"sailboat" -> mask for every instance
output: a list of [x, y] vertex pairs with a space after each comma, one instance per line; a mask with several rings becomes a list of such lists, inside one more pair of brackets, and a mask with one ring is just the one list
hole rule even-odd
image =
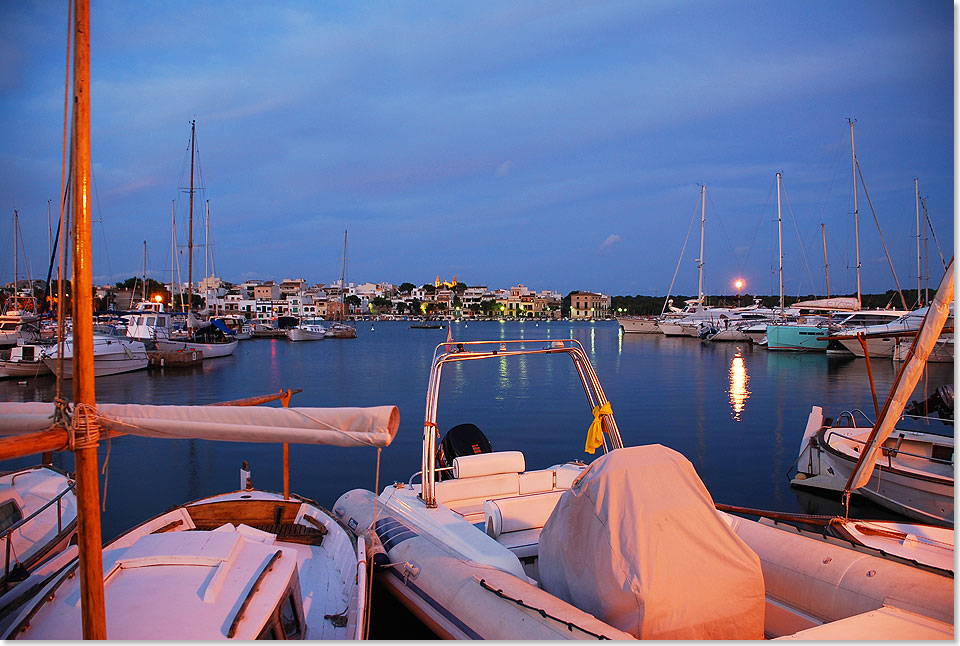
[[896, 427], [912, 392], [919, 380], [928, 357], [937, 342], [953, 302], [953, 263], [952, 259], [937, 293], [913, 342], [908, 360], [901, 365], [888, 398], [875, 423], [859, 426], [852, 412], [834, 423], [824, 419], [821, 407], [813, 406], [801, 442], [794, 485], [857, 493], [883, 506], [920, 521], [953, 527], [954, 521], [954, 436]]
[[[23, 343], [32, 343], [38, 341], [40, 334], [38, 324], [40, 316], [37, 302], [31, 291], [20, 291], [18, 277], [18, 242], [23, 243], [20, 239], [19, 218], [18, 211], [14, 210], [14, 290], [12, 295], [6, 299], [3, 309], [0, 313], [0, 347], [16, 345]], [[32, 290], [32, 282], [28, 280], [29, 285]]]
[[189, 286], [186, 306], [187, 310], [187, 329], [178, 333], [171, 332], [167, 338], [156, 340], [157, 348], [162, 351], [201, 352], [204, 360], [232, 355], [236, 349], [238, 342], [233, 331], [221, 321], [201, 322], [192, 313], [192, 296], [193, 292], [192, 275], [193, 227], [194, 179], [195, 145], [195, 119], [191, 124], [190, 148], [191, 152], [189, 202], [188, 280]]
[[345, 230], [343, 252], [342, 269], [340, 281], [339, 306], [334, 315], [333, 321], [329, 321], [325, 333], [325, 337], [336, 338], [357, 338], [357, 332], [356, 327], [346, 323], [344, 318], [345, 308], [345, 274], [346, 254], [347, 230]]
[[[288, 443], [383, 447], [393, 440], [400, 420], [396, 406], [361, 408], [286, 408], [292, 393], [217, 406], [155, 406], [97, 403], [94, 378], [90, 222], [90, 0], [76, 0], [74, 7], [72, 186], [74, 234], [73, 275], [73, 340], [76, 367], [72, 405], [58, 395], [56, 403], [0, 401], [0, 460], [68, 447], [75, 455], [78, 529], [76, 546], [58, 554], [56, 564], [16, 590], [21, 592], [2, 620], [2, 638], [93, 639], [207, 639], [358, 638], [366, 635], [368, 577], [367, 540], [356, 540], [338, 520], [315, 503], [289, 494]], [[272, 442], [284, 444], [284, 493], [273, 494], [255, 489], [248, 474], [241, 473], [241, 489], [183, 505], [145, 522], [103, 546], [100, 527], [98, 450], [99, 440], [126, 434], [157, 438], [193, 438], [219, 441]], [[280, 397], [284, 408], [252, 406]]]

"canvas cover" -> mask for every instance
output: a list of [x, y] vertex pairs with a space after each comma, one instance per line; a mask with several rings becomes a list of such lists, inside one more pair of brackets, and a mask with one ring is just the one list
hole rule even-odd
[[[320, 444], [346, 447], [365, 446], [385, 447], [393, 441], [399, 425], [399, 414], [396, 406], [324, 408], [293, 407], [287, 408], [259, 406], [175, 406], [97, 403], [100, 424], [109, 430], [133, 435], [179, 439], [200, 439], [249, 442]], [[0, 437], [44, 430], [51, 426], [54, 407], [52, 403], [30, 402], [0, 402]]]
[[540, 534], [538, 566], [542, 588], [615, 627], [642, 639], [763, 639], [764, 611], [764, 586], [759, 558], [731, 529], [715, 509], [713, 501], [690, 462], [680, 454], [659, 444], [614, 450], [595, 461], [563, 495]]

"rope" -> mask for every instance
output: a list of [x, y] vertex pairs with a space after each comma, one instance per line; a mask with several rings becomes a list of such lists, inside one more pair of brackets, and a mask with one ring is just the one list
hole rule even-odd
[[502, 589], [496, 589], [486, 583], [485, 579], [480, 579], [479, 582], [482, 588], [492, 592], [499, 597], [511, 601], [524, 608], [532, 610], [538, 613], [541, 617], [552, 619], [566, 626], [568, 630], [572, 632], [574, 628], [583, 632], [600, 640], [609, 640], [610, 638], [584, 628], [572, 622], [563, 620], [551, 614], [540, 608], [535, 607], [525, 603], [520, 599], [514, 598], [504, 593]]
[[[692, 218], [682, 247], [680, 256], [669, 288], [668, 293], [661, 311], [661, 317], [666, 310], [671, 294], [683, 257], [685, 250], [693, 224], [696, 218], [696, 210], [695, 210]], [[699, 208], [699, 199], [697, 205]]]
[[74, 431], [71, 440], [71, 450], [76, 451], [81, 449], [98, 447], [100, 425], [98, 420], [99, 414], [94, 405], [88, 404], [76, 404], [73, 411], [70, 427]]

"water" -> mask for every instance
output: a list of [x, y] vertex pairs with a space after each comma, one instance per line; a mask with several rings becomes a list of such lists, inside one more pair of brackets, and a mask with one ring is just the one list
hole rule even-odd
[[[694, 465], [716, 502], [773, 510], [821, 513], [840, 511], [839, 503], [791, 489], [787, 475], [795, 460], [811, 405], [819, 405], [833, 418], [842, 410], [857, 408], [875, 417], [864, 360], [829, 358], [822, 354], [774, 353], [742, 343], [713, 343], [654, 335], [623, 335], [615, 322], [490, 322], [453, 323], [454, 340], [572, 338], [580, 341], [599, 375], [626, 445], [660, 443], [683, 453]], [[409, 329], [409, 322], [360, 322], [357, 339], [296, 343], [281, 339], [241, 341], [235, 356], [206, 361], [201, 369], [146, 371], [97, 379], [98, 401], [119, 403], [202, 404], [300, 388], [292, 406], [359, 406], [396, 404], [401, 412], [397, 440], [381, 454], [380, 485], [406, 480], [419, 469], [428, 370], [435, 346], [446, 341], [446, 330]], [[536, 356], [462, 363], [447, 367], [442, 377], [438, 423], [442, 432], [461, 422], [477, 423], [498, 450], [523, 450], [529, 469], [574, 459], [593, 460], [582, 448], [592, 416], [572, 363], [567, 356]], [[280, 446], [222, 442], [146, 439], [126, 436], [101, 445], [104, 540], [183, 502], [238, 488], [240, 461], [248, 460], [256, 487], [282, 490], [282, 451]], [[330, 507], [340, 494], [355, 487], [375, 488], [377, 450], [292, 445], [291, 453], [291, 490]], [[55, 381], [41, 378], [22, 386], [15, 380], [0, 381], [0, 401], [53, 401]], [[878, 359], [871, 363], [881, 404], [894, 379], [896, 363]], [[953, 364], [929, 364], [929, 389], [953, 381]], [[1, 463], [3, 470], [38, 462], [37, 455]], [[71, 454], [56, 454], [55, 465], [73, 469]], [[880, 516], [884, 512], [866, 504], [863, 515]], [[933, 430], [951, 433], [953, 428], [935, 423]]]

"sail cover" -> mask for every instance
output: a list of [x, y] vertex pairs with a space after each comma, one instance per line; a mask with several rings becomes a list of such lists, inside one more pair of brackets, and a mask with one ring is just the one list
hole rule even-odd
[[[318, 444], [347, 447], [362, 446], [384, 447], [391, 443], [398, 429], [399, 415], [397, 406], [325, 408], [297, 408], [220, 406], [171, 406], [98, 403], [97, 409], [101, 426], [115, 432], [148, 437], [247, 442]], [[0, 435], [13, 435], [45, 430], [51, 426], [54, 407], [52, 403], [30, 402], [26, 403], [0, 402]]]
[[789, 307], [800, 309], [813, 309], [837, 311], [855, 311], [861, 309], [861, 303], [857, 298], [851, 297], [836, 297], [838, 298], [821, 299], [801, 301], [794, 303]]
[[724, 521], [691, 463], [680, 454], [659, 444], [617, 449], [596, 460], [562, 496], [540, 534], [538, 571], [543, 589], [640, 639], [758, 639], [763, 637], [765, 601], [760, 559]]
[[938, 340], [949, 314], [954, 297], [954, 261], [951, 259], [934, 299], [929, 308], [919, 331], [909, 352], [896, 377], [890, 394], [869, 438], [847, 483], [846, 490], [853, 490], [867, 485], [873, 473], [874, 466], [883, 444], [892, 433], [910, 397], [923, 374], [926, 361]]

